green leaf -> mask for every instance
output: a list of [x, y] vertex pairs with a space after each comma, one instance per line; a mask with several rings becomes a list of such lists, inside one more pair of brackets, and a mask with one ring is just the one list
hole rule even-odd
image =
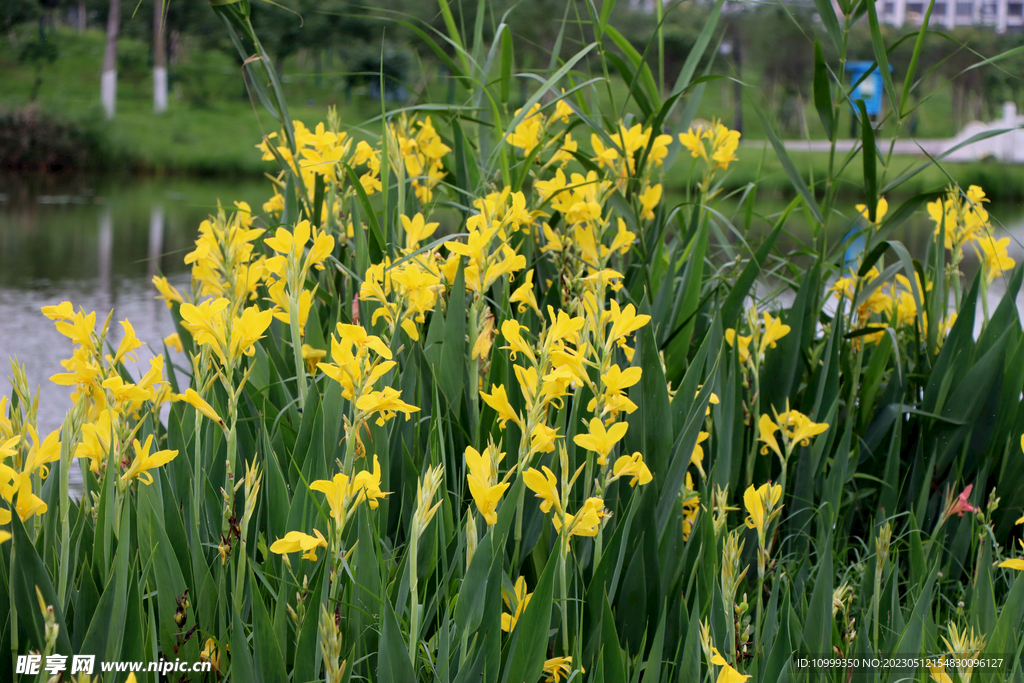
[[[835, 114], [830, 87], [828, 71], [820, 43], [815, 36], [814, 45], [815, 58], [813, 90], [815, 106], [826, 133], [826, 137], [830, 140], [834, 140], [835, 130], [834, 122]], [[829, 6], [830, 13], [835, 16]]]
[[818, 549], [819, 560], [815, 582], [808, 605], [805, 624], [802, 633], [809, 654], [831, 653], [833, 577], [832, 538], [830, 534]]
[[876, 221], [877, 196], [877, 170], [875, 137], [873, 127], [870, 118], [867, 114], [863, 100], [858, 100], [857, 104], [860, 114], [862, 129], [862, 148], [863, 166], [868, 216], [868, 220], [873, 223]]
[[513, 640], [510, 646], [508, 660], [502, 679], [502, 683], [515, 683], [521, 681], [534, 681], [540, 678], [547, 651], [553, 601], [552, 597], [555, 569], [559, 561], [558, 553], [551, 553], [531, 597], [516, 626]]
[[829, 0], [814, 0], [815, 7], [829, 37], [832, 41], [837, 50], [842, 50], [843, 44], [843, 35], [835, 9]]
[[[355, 190], [362, 206], [367, 215], [370, 227], [369, 234], [371, 238], [368, 243], [370, 258], [372, 264], [380, 263], [387, 250], [387, 245], [375, 212], [366, 193], [355, 172], [347, 163], [342, 162], [352, 186]], [[357, 228], [354, 232], [360, 232]]]
[[514, 40], [510, 30], [507, 25], [502, 24], [499, 28], [501, 34], [500, 97], [503, 104], [509, 103], [512, 78], [512, 71], [514, 67]]
[[[783, 617], [779, 622], [779, 626], [769, 650], [769, 654], [765, 662], [762, 674], [757, 680], [772, 681], [779, 681], [784, 668], [788, 665], [793, 649], [790, 639], [789, 626], [789, 619]], [[787, 614], [791, 611], [790, 597], [787, 591], [782, 608], [782, 614]]]
[[688, 88], [707, 47], [717, 28], [717, 24], [724, 0], [717, 0], [714, 5], [689, 53], [673, 88], [673, 94], [680, 93]]
[[769, 234], [765, 238], [739, 276], [735, 280], [720, 310], [723, 328], [735, 328], [737, 319], [742, 312], [744, 303], [759, 275], [763, 274], [764, 266], [792, 208], [792, 203]]
[[615, 622], [610, 603], [606, 595], [603, 603], [602, 626], [601, 636], [602, 640], [602, 660], [604, 672], [604, 680], [608, 683], [626, 683], [626, 677], [623, 663], [624, 657], [619, 643], [615, 626]]
[[238, 681], [252, 681], [256, 683], [262, 683], [263, 679], [258, 674], [252, 658], [251, 647], [246, 636], [244, 624], [237, 609], [233, 608], [233, 620], [230, 637], [231, 645], [231, 679]]
[[[255, 662], [260, 676], [265, 681], [286, 681], [288, 676], [280, 646], [281, 644], [275, 635], [272, 622], [255, 583], [250, 581], [250, 590], [253, 618], [253, 648], [256, 658]], [[319, 610], [317, 604], [312, 604], [308, 607], [314, 610], [319, 617]]]
[[416, 680], [413, 665], [409, 658], [408, 649], [399, 626], [395, 612], [390, 601], [384, 596], [382, 608], [381, 623], [381, 633], [378, 657], [378, 680], [382, 683], [405, 683]]
[[[629, 60], [637, 70], [639, 79], [652, 105], [652, 110], [660, 103], [659, 90], [649, 66], [643, 57], [623, 35], [611, 25], [606, 25], [604, 29], [606, 33]], [[629, 83], [631, 91], [635, 84]]]
[[1010, 652], [1016, 643], [1021, 643], [1021, 623], [1024, 618], [1024, 572], [1006, 569], [1005, 572], [1013, 572], [1016, 576], [1011, 589], [1007, 595], [994, 628], [982, 656], [993, 656]]
[[[640, 436], [639, 448], [653, 473], [667, 471], [669, 463], [667, 457], [671, 451], [672, 433], [664, 426], [671, 423], [670, 400], [668, 394], [666, 380], [662, 367], [652, 325], [647, 324], [636, 333], [637, 351], [642, 372], [639, 384], [634, 386], [631, 395], [638, 408], [631, 421], [631, 429]], [[646, 299], [641, 302], [640, 314], [650, 314]]]
[[11, 517], [10, 523], [13, 540], [13, 560], [10, 570], [11, 597], [17, 610], [20, 626], [24, 625], [29, 641], [22, 646], [24, 652], [34, 649], [42, 652], [46, 645], [45, 632], [45, 621], [39, 605], [36, 590], [38, 588], [46, 605], [52, 607], [55, 621], [58, 628], [56, 652], [71, 652], [71, 646], [63, 613], [50, 579], [49, 573], [27, 534], [19, 515], [15, 512]]
[[876, 7], [871, 3], [865, 3], [868, 15], [871, 40], [878, 68], [881, 73], [886, 94], [895, 113], [899, 116], [899, 102], [897, 98], [887, 57], [887, 52], [881, 34]]
[[764, 130], [775, 151], [784, 171], [792, 184], [818, 223], [824, 223], [821, 212], [813, 195], [789, 156], [784, 144], [778, 137], [767, 118], [765, 112], [755, 100], [754, 104], [756, 112]]

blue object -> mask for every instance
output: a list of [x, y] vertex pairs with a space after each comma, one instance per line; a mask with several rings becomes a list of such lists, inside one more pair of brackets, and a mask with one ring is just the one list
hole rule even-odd
[[874, 61], [852, 61], [847, 63], [846, 70], [850, 76], [850, 83], [857, 83], [866, 72], [872, 72], [862, 80], [850, 94], [851, 103], [859, 99], [863, 100], [868, 116], [875, 117], [881, 114], [883, 90], [883, 83], [881, 74]]
[[865, 249], [866, 240], [865, 231], [863, 225], [858, 221], [847, 233], [839, 244], [846, 242], [852, 238], [852, 242], [848, 246], [844, 255], [843, 271], [855, 265]]

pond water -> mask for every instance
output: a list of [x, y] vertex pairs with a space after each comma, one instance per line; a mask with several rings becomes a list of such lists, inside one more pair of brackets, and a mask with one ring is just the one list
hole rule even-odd
[[[97, 310], [98, 326], [108, 311], [113, 311], [109, 340], [116, 347], [122, 331], [115, 321], [130, 319], [139, 338], [153, 347], [140, 349], [137, 374], [143, 373], [153, 352], [162, 352], [162, 339], [175, 331], [169, 313], [149, 282], [154, 274], [164, 274], [178, 287], [187, 287], [190, 279], [182, 258], [192, 248], [199, 222], [216, 209], [218, 199], [227, 205], [236, 200], [248, 201], [257, 211], [268, 194], [268, 182], [260, 180], [234, 181], [212, 180], [153, 179], [114, 185], [81, 183], [70, 189], [0, 194], [0, 361], [15, 356], [25, 365], [30, 387], [40, 386], [39, 425], [43, 434], [59, 427], [70, 403], [69, 388], [51, 384], [47, 378], [63, 370], [59, 362], [70, 355], [71, 345], [40, 312], [40, 307], [68, 300], [88, 311]], [[991, 205], [992, 216], [1003, 224], [996, 232], [1012, 236], [1010, 254], [1020, 264], [1024, 259], [1024, 209], [1019, 205]], [[933, 227], [923, 214], [909, 221], [896, 237], [904, 241], [916, 257], [923, 253]], [[757, 206], [769, 216], [786, 205], [782, 200], [767, 199]], [[0, 367], [0, 395], [11, 395], [8, 366]], [[797, 214], [786, 228], [792, 231], [791, 243], [806, 233]], [[1001, 284], [996, 282], [991, 291], [993, 297], [1001, 296]], [[767, 223], [756, 218], [753, 227], [761, 232]], [[852, 207], [843, 207], [845, 214], [852, 215]]]
[[199, 223], [216, 208], [218, 196], [226, 204], [243, 199], [258, 208], [267, 194], [267, 183], [259, 181], [234, 182], [182, 180], [150, 180], [119, 185], [83, 184], [46, 191], [0, 194], [0, 363], [0, 396], [11, 396], [9, 358], [16, 357], [25, 367], [30, 388], [39, 387], [39, 425], [42, 435], [59, 427], [70, 405], [70, 388], [49, 383], [48, 377], [64, 371], [59, 361], [70, 356], [72, 346], [39, 311], [41, 307], [67, 300], [87, 311], [97, 311], [97, 329], [109, 311], [113, 311], [108, 339], [115, 348], [123, 333], [116, 321], [130, 320], [139, 339], [151, 346], [139, 349], [137, 370], [144, 373], [154, 352], [162, 353], [162, 339], [175, 331], [170, 315], [163, 302], [153, 298], [152, 275], [163, 274], [178, 286], [187, 286], [190, 279], [182, 258], [192, 248]]

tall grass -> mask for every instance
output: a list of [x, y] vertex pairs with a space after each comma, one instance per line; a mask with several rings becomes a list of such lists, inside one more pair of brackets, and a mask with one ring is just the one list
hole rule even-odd
[[[759, 198], [755, 182], [740, 195], [749, 224], [729, 225], [718, 211], [722, 176], [739, 152], [734, 131], [689, 125], [708, 77], [695, 68], [718, 35], [713, 18], [679, 74], [655, 73], [608, 21], [613, 3], [582, 5], [588, 42], [541, 73], [517, 73], [514, 40], [497, 16], [493, 42], [484, 44], [482, 21], [464, 27], [443, 0], [444, 35], [414, 27], [470, 94], [466, 102], [387, 112], [362, 126], [376, 143], [353, 142], [333, 111], [319, 127], [291, 120], [277, 77], [240, 2], [214, 6], [247, 64], [248, 86], [282, 126], [261, 150], [281, 165], [264, 207], [228, 206], [200, 227], [189, 292], [156, 280], [178, 326], [149, 375], [132, 379], [120, 361], [139, 345], [126, 321], [116, 345], [111, 327], [63, 303], [43, 310], [76, 345], [61, 381], [75, 388], [76, 403], [57, 436], [35, 436], [32, 397], [18, 365], [3, 435], [2, 494], [12, 512], [1, 556], [7, 679], [19, 654], [96, 654], [101, 660], [207, 660], [210, 680], [265, 681], [696, 681], [1020, 679], [1024, 586], [1015, 520], [1023, 506], [1024, 342], [1016, 302], [1023, 275], [993, 236], [978, 187], [887, 203], [914, 172], [894, 177], [867, 121], [858, 150], [831, 155], [826, 177], [804, 181], [773, 132], [768, 135], [797, 196], [759, 244], [744, 239]], [[847, 106], [841, 67], [816, 52], [815, 104], [834, 140], [836, 111]], [[919, 209], [934, 214], [936, 232], [922, 261], [889, 235]], [[823, 37], [842, 49], [853, 18], [864, 14], [879, 35], [873, 7], [840, 2], [849, 19], [820, 2]], [[836, 177], [856, 162], [863, 168], [863, 214], [839, 215]], [[663, 200], [660, 179], [675, 165], [692, 163], [699, 178], [677, 206]], [[795, 211], [812, 226], [809, 240], [784, 254], [775, 245]], [[895, 126], [907, 119], [914, 76], [902, 93], [886, 85]], [[630, 83], [629, 99], [599, 110], [612, 71]], [[966, 248], [984, 256], [978, 277], [966, 282], [957, 267]], [[430, 217], [445, 210], [461, 215], [458, 232], [442, 237]], [[81, 498], [70, 497], [68, 473], [77, 457], [86, 478]], [[740, 246], [720, 254], [711, 234], [732, 229]], [[521, 108], [511, 102], [517, 78], [536, 84]], [[867, 671], [845, 658], [900, 655]], [[982, 659], [973, 667], [938, 663], [941, 654]], [[987, 292], [998, 277], [1007, 293], [992, 307]], [[781, 283], [790, 296], [764, 298], [767, 282]], [[810, 654], [831, 658], [831, 666], [809, 668]], [[840, 244], [828, 238], [837, 223], [848, 235]], [[884, 75], [886, 45], [875, 49]]]

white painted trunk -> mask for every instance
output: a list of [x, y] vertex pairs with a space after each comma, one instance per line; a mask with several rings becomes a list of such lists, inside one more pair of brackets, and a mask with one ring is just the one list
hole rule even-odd
[[101, 103], [108, 118], [114, 118], [116, 107], [117, 63], [117, 43], [119, 34], [120, 14], [120, 0], [110, 0], [103, 64], [101, 75]]
[[115, 117], [116, 105], [117, 73], [116, 69], [108, 71], [104, 71], [101, 77], [101, 102], [107, 118], [111, 118]]
[[166, 111], [168, 106], [168, 76], [166, 67], [155, 67], [153, 75], [154, 81], [154, 113], [162, 113]]

